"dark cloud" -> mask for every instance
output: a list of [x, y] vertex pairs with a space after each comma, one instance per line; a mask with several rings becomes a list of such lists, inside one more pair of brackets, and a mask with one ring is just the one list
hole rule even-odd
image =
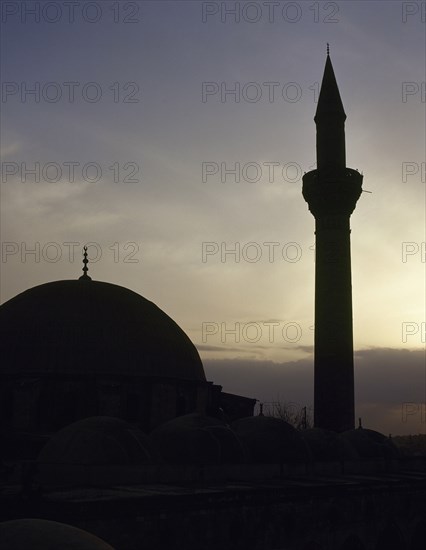
[[247, 349], [235, 347], [230, 350], [230, 346], [219, 346], [204, 344], [198, 344], [197, 347], [198, 350], [208, 352], [206, 351], [215, 352], [225, 352], [229, 353], [230, 351], [235, 352], [243, 353], [247, 353], [248, 351]]
[[314, 350], [314, 346], [312, 345], [294, 345], [292, 346], [287, 346], [283, 348], [286, 349], [290, 349], [293, 351], [300, 351], [305, 352], [303, 353], [313, 354]]
[[[417, 433], [425, 430], [425, 421], [426, 365], [424, 349], [369, 348], [355, 351], [356, 415], [362, 417], [364, 426], [373, 428], [386, 433]], [[313, 406], [313, 358], [309, 357], [295, 361], [279, 362], [245, 359], [208, 359], [204, 362], [207, 378], [223, 386], [224, 390], [256, 398], [264, 402], [279, 400]]]

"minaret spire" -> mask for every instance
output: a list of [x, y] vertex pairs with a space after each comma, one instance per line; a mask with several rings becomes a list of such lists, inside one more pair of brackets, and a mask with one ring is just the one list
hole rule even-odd
[[335, 172], [339, 172], [346, 167], [345, 140], [345, 124], [346, 116], [340, 94], [329, 53], [327, 53], [325, 68], [320, 90], [316, 112], [314, 119], [316, 124], [317, 132], [316, 146], [317, 152], [317, 166], [319, 171]]
[[331, 55], [327, 54], [324, 72], [320, 90], [316, 113], [314, 118], [315, 122], [320, 118], [335, 116], [346, 119], [346, 115], [344, 111], [343, 104], [341, 98], [330, 56]]
[[350, 216], [362, 191], [362, 175], [346, 166], [345, 149], [345, 114], [327, 45], [327, 54], [324, 73], [315, 117], [316, 129], [317, 170], [310, 171], [303, 176], [303, 195], [316, 221], [315, 304], [315, 342], [314, 421], [315, 427], [341, 432], [355, 427], [354, 400], [353, 340], [350, 241]]

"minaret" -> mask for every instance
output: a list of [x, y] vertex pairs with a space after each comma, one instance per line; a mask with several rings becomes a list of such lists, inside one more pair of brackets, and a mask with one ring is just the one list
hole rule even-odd
[[314, 371], [314, 427], [340, 432], [354, 428], [354, 377], [350, 241], [350, 216], [362, 191], [362, 175], [356, 171], [346, 167], [344, 126], [346, 117], [338, 88], [327, 45], [327, 57], [315, 116], [316, 134], [317, 169], [303, 175], [303, 196], [315, 218], [316, 251], [315, 272], [315, 348]]

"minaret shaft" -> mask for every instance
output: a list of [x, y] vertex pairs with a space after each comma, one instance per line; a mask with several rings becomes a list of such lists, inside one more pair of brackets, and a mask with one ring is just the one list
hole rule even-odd
[[316, 219], [315, 317], [315, 358], [314, 362], [315, 426], [336, 431], [343, 431], [354, 427], [355, 418], [354, 411], [353, 337], [352, 316], [350, 242], [349, 216], [344, 215]]
[[362, 177], [358, 172], [346, 167], [344, 126], [346, 117], [329, 56], [326, 63], [315, 119], [317, 130], [317, 168], [303, 176], [303, 194], [316, 221], [315, 307], [314, 420], [315, 427], [340, 432], [354, 428], [355, 419], [354, 404], [354, 377], [350, 232], [350, 217], [361, 193]]
[[328, 120], [321, 124], [317, 123], [316, 142], [317, 168], [320, 172], [340, 172], [346, 168], [345, 134], [344, 121], [335, 119]]

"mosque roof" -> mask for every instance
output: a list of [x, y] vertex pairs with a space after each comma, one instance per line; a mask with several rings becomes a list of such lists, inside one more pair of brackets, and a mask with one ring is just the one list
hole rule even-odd
[[50, 282], [28, 289], [3, 304], [0, 308], [0, 353], [2, 360], [0, 372], [37, 374], [54, 373], [79, 374], [83, 373], [133, 375], [148, 377], [163, 377], [196, 381], [205, 381], [203, 366], [197, 350], [185, 332], [163, 311], [152, 302], [129, 289], [110, 283], [91, 280], [86, 273], [79, 279]]

